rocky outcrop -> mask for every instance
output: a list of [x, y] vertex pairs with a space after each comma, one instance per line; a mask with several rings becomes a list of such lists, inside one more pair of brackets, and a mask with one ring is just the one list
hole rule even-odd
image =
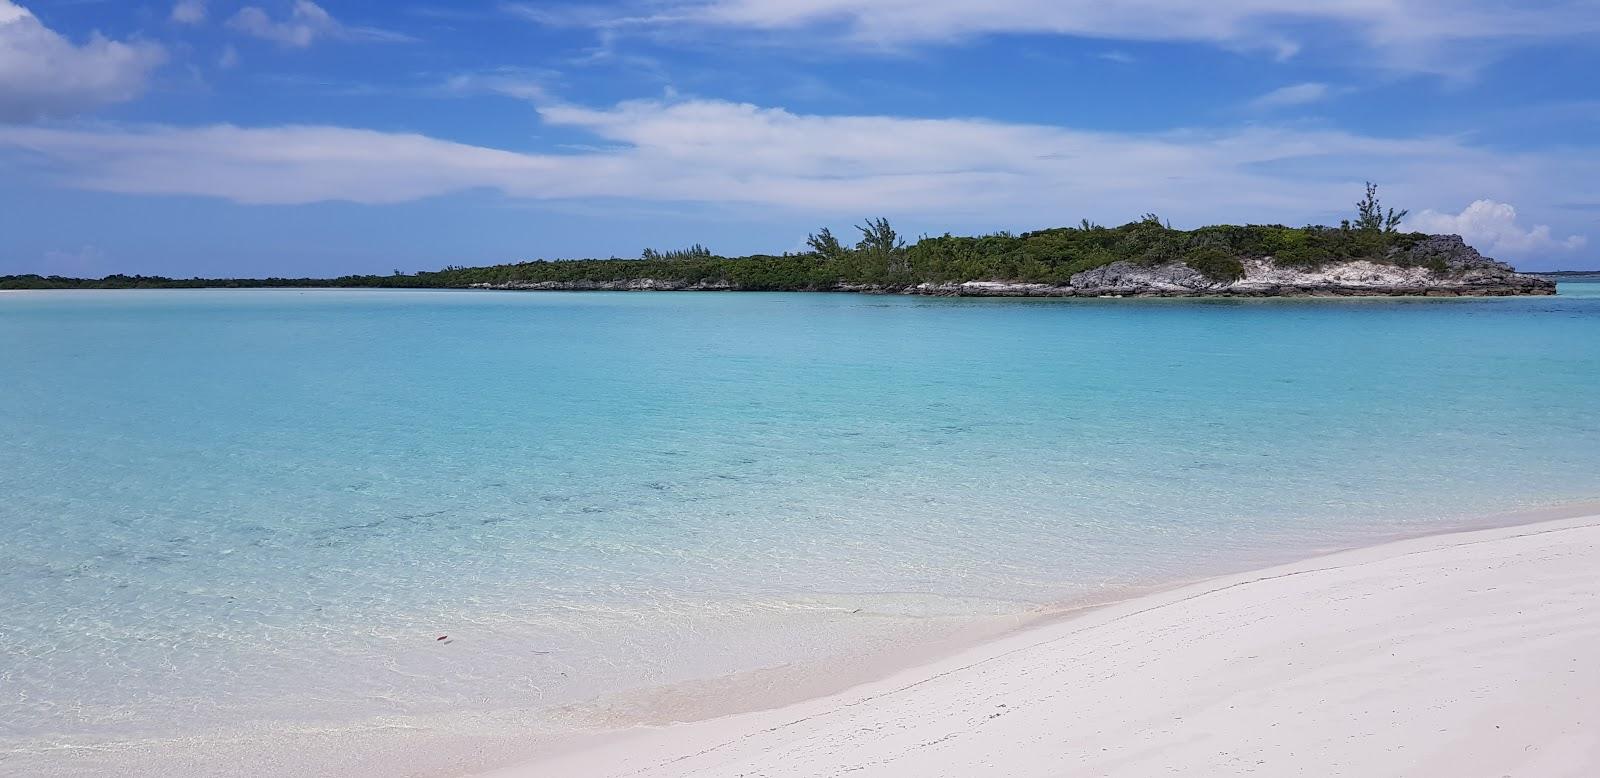
[[905, 290], [909, 293], [952, 296], [1130, 296], [1153, 297], [1207, 296], [1265, 297], [1276, 296], [1491, 296], [1555, 294], [1554, 281], [1517, 272], [1507, 264], [1482, 256], [1457, 235], [1435, 235], [1424, 239], [1406, 251], [1396, 251], [1384, 262], [1360, 260], [1326, 264], [1315, 268], [1281, 265], [1272, 257], [1240, 259], [1243, 273], [1236, 279], [1213, 279], [1179, 261], [1152, 265], [1120, 261], [1073, 275], [1065, 286], [987, 281], [937, 285], [925, 284]]
[[1198, 271], [1180, 262], [1146, 266], [1126, 261], [1119, 261], [1074, 275], [1070, 284], [1075, 288], [1096, 294], [1166, 294], [1213, 293], [1225, 290], [1229, 283], [1210, 279]]

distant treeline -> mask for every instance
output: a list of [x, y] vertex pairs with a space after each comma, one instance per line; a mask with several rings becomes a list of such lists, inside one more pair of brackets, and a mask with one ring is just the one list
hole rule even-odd
[[[300, 278], [262, 278], [216, 279], [200, 278], [178, 279], [160, 276], [114, 274], [98, 279], [88, 279], [32, 274], [0, 276], [0, 289], [171, 289], [194, 288], [323, 288], [333, 286], [384, 286], [371, 281], [387, 277], [375, 276], [348, 276], [335, 279]], [[409, 278], [413, 276], [395, 276]]]
[[825, 228], [807, 238], [807, 252], [722, 258], [700, 244], [681, 250], [644, 249], [639, 259], [540, 260], [483, 267], [447, 267], [441, 270], [387, 275], [353, 275], [334, 278], [194, 279], [117, 275], [91, 280], [33, 275], [0, 277], [0, 289], [334, 287], [449, 288], [543, 282], [604, 282], [643, 279], [691, 284], [714, 284], [754, 290], [818, 290], [844, 286], [889, 287], [987, 280], [1066, 285], [1073, 275], [1121, 260], [1151, 266], [1180, 260], [1214, 280], [1230, 280], [1241, 276], [1243, 259], [1271, 256], [1281, 265], [1311, 268], [1328, 263], [1359, 259], [1398, 264], [1418, 264], [1445, 270], [1442, 259], [1414, 256], [1409, 250], [1427, 235], [1401, 232], [1396, 228], [1406, 212], [1382, 209], [1370, 183], [1354, 218], [1335, 227], [1311, 226], [1295, 228], [1280, 225], [1214, 226], [1178, 231], [1153, 214], [1114, 228], [1083, 221], [1079, 225], [1017, 234], [1005, 232], [973, 237], [944, 234], [907, 244], [885, 218], [858, 225], [859, 239], [848, 246]]
[[448, 267], [439, 271], [316, 278], [173, 279], [158, 276], [112, 275], [97, 280], [34, 275], [0, 277], [0, 289], [89, 289], [343, 287], [451, 288], [517, 282], [568, 282], [649, 279], [695, 283], [727, 283], [743, 289], [790, 290], [828, 289], [842, 285], [889, 286], [988, 280], [1065, 284], [1075, 274], [1121, 260], [1150, 265], [1180, 260], [1215, 279], [1238, 278], [1244, 258], [1272, 256], [1283, 265], [1308, 267], [1354, 259], [1401, 263], [1413, 262], [1407, 250], [1426, 235], [1349, 227], [1211, 226], [1188, 231], [1172, 229], [1152, 215], [1138, 221], [1112, 228], [1089, 224], [1019, 234], [1001, 233], [972, 237], [941, 235], [906, 245], [884, 219], [861, 225], [862, 240], [847, 247], [825, 230], [810, 237], [811, 251], [777, 256], [719, 257], [700, 247], [675, 252], [649, 251], [643, 259], [542, 260], [482, 267]]

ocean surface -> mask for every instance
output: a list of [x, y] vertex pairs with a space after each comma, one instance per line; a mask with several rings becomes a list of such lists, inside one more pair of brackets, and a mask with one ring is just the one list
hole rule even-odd
[[416, 725], [467, 711], [516, 718], [617, 693], [931, 639], [974, 620], [1009, 616], [1394, 536], [1461, 526], [1493, 513], [1600, 498], [1600, 284], [1564, 284], [1557, 298], [1257, 301], [935, 299], [834, 294], [545, 293], [297, 290], [0, 293], [0, 771], [69, 765], [74, 748], [232, 736], [281, 727], [352, 728], [399, 717]]

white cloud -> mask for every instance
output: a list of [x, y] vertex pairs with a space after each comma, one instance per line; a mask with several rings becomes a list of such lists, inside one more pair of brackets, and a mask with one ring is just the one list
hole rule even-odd
[[309, 0], [295, 0], [286, 18], [277, 20], [259, 6], [244, 6], [229, 19], [226, 26], [239, 32], [291, 48], [306, 48], [319, 39], [332, 39], [377, 42], [410, 42], [415, 39], [400, 33], [369, 27], [351, 27], [340, 22], [318, 4]]
[[1527, 229], [1519, 225], [1517, 211], [1511, 204], [1481, 199], [1470, 204], [1458, 215], [1427, 210], [1409, 217], [1404, 222], [1403, 229], [1423, 232], [1457, 234], [1486, 253], [1524, 257], [1538, 252], [1573, 251], [1587, 244], [1585, 236], [1571, 235], [1563, 239], [1554, 238], [1549, 225], [1537, 225]]
[[206, 20], [208, 13], [206, 0], [177, 0], [170, 13], [170, 20], [175, 23], [191, 25], [197, 25], [202, 23]]
[[222, 125], [197, 128], [156, 127], [131, 130], [64, 130], [33, 127], [0, 129], [0, 144], [29, 150], [64, 163], [70, 183], [84, 188], [129, 193], [212, 196], [250, 204], [281, 204], [339, 200], [367, 203], [393, 203], [480, 187], [507, 187], [518, 178], [536, 179], [551, 167], [536, 157], [411, 135], [331, 127], [286, 127], [251, 129]]
[[[618, 13], [606, 13], [587, 6], [553, 6], [549, 3], [509, 3], [504, 6], [527, 19], [543, 23], [617, 28], [700, 27], [782, 32], [813, 31], [862, 45], [895, 47], [909, 44], [953, 41], [998, 34], [1057, 34], [1101, 39], [1200, 42], [1238, 49], [1266, 51], [1281, 58], [1292, 56], [1306, 43], [1353, 35], [1381, 53], [1384, 64], [1401, 68], [1453, 72], [1472, 67], [1472, 62], [1448, 55], [1443, 48], [1455, 43], [1495, 41], [1524, 42], [1591, 35], [1600, 31], [1600, 18], [1590, 0], [1552, 0], [1535, 4], [1506, 3], [1495, 0], [1322, 0], [1312, 3], [1290, 3], [1279, 0], [1137, 0], [1128, 3], [1097, 0], [767, 0], [639, 0]], [[1473, 60], [1481, 60], [1485, 51], [1479, 45]]]
[[274, 21], [265, 10], [256, 6], [247, 6], [239, 10], [228, 22], [228, 26], [243, 33], [291, 47], [307, 48], [317, 38], [336, 33], [340, 26], [327, 11], [309, 0], [297, 0], [286, 20]]
[[547, 103], [538, 109], [546, 124], [583, 132], [594, 141], [561, 153], [531, 153], [463, 144], [424, 136], [322, 126], [282, 127], [0, 128], [0, 161], [25, 160], [71, 186], [115, 192], [219, 197], [243, 203], [304, 203], [328, 200], [389, 203], [476, 189], [493, 189], [513, 198], [548, 199], [624, 198], [637, 201], [742, 204], [832, 217], [875, 214], [1025, 227], [1073, 223], [1083, 217], [1111, 223], [1153, 210], [1183, 226], [1211, 222], [1337, 220], [1360, 193], [1362, 177], [1380, 177], [1386, 201], [1421, 207], [1466, 191], [1502, 191], [1545, 208], [1600, 175], [1600, 156], [1583, 153], [1498, 153], [1446, 137], [1378, 138], [1331, 130], [1253, 126], [1230, 130], [1124, 134], [970, 119], [916, 119], [885, 116], [822, 116], [719, 100], [629, 101], [606, 108]]
[[218, 68], [226, 70], [237, 67], [240, 62], [240, 56], [236, 47], [231, 44], [225, 46], [218, 58], [217, 63]]
[[0, 0], [0, 121], [25, 121], [47, 116], [70, 114], [102, 105], [132, 99], [143, 92], [151, 72], [167, 58], [163, 49], [156, 44], [143, 42], [119, 43], [94, 32], [83, 45], [77, 45], [45, 26], [26, 9], [9, 0]]
[[1250, 106], [1257, 109], [1266, 110], [1310, 104], [1324, 100], [1330, 95], [1331, 91], [1326, 83], [1308, 82], [1283, 87], [1273, 90], [1250, 101]]

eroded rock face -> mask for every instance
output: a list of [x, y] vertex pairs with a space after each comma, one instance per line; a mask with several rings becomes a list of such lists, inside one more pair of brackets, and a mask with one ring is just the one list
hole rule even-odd
[[1114, 296], [1160, 297], [1209, 296], [1258, 297], [1283, 296], [1493, 296], [1554, 294], [1556, 285], [1552, 281], [1485, 266], [1464, 270], [1456, 274], [1442, 274], [1425, 267], [1403, 267], [1367, 261], [1355, 261], [1308, 269], [1279, 267], [1270, 259], [1243, 260], [1244, 276], [1232, 282], [1211, 280], [1179, 262], [1148, 267], [1120, 262], [1073, 276], [1069, 286], [989, 281], [946, 284], [924, 284], [898, 291], [911, 294], [942, 296], [997, 296], [1020, 297]]
[[1075, 296], [1077, 292], [1072, 287], [1038, 283], [992, 281], [968, 281], [970, 282], [939, 284], [924, 283], [902, 291], [908, 294], [939, 296], [1029, 297]]
[[1514, 274], [1514, 269], [1509, 265], [1481, 255], [1477, 250], [1466, 244], [1460, 235], [1432, 235], [1417, 244], [1405, 253], [1412, 263], [1425, 265], [1431, 260], [1441, 260], [1450, 271], [1462, 272], [1476, 270], [1483, 271], [1497, 271]]
[[1187, 265], [1180, 263], [1168, 263], [1151, 266], [1143, 266], [1127, 261], [1118, 261], [1110, 264], [1074, 275], [1070, 280], [1070, 285], [1084, 293], [1101, 294], [1183, 293], [1224, 290], [1229, 282], [1212, 280]]

